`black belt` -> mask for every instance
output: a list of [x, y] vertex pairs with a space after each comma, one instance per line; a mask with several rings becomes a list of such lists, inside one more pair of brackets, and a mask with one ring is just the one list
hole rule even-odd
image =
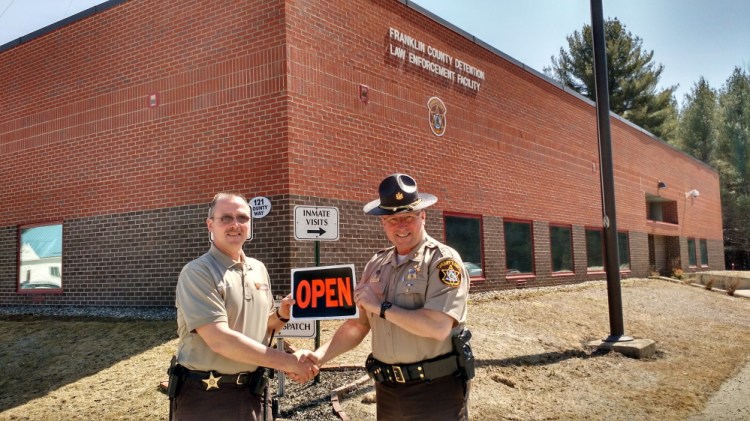
[[244, 372], [236, 374], [223, 374], [212, 371], [204, 372], [206, 371], [189, 370], [185, 369], [186, 377], [190, 379], [203, 381], [206, 380], [204, 383], [208, 384], [212, 383], [212, 378], [216, 383], [216, 385], [233, 384], [240, 386], [247, 384], [250, 380], [253, 373], [249, 372]]
[[456, 356], [455, 354], [447, 354], [432, 359], [410, 364], [386, 364], [376, 359], [370, 354], [367, 359], [366, 364], [366, 368], [369, 375], [372, 379], [378, 382], [386, 382], [405, 383], [408, 381], [429, 381], [442, 377], [455, 374], [459, 368]]

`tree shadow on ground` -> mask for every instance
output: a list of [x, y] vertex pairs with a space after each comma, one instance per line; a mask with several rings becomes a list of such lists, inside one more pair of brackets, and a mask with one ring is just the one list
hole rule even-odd
[[112, 366], [116, 363], [176, 338], [175, 320], [161, 321], [79, 318], [52, 318], [32, 316], [2, 316], [0, 321], [0, 364], [3, 374], [0, 378], [0, 412], [18, 406]]

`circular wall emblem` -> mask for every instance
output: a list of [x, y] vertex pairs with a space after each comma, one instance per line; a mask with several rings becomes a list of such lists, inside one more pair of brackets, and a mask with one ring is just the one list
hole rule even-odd
[[271, 210], [271, 201], [265, 197], [259, 196], [252, 198], [249, 202], [250, 206], [252, 210], [252, 217], [258, 219], [263, 218], [269, 214]]
[[429, 122], [432, 132], [437, 136], [441, 136], [445, 133], [446, 125], [446, 108], [444, 103], [438, 97], [433, 97], [428, 100], [427, 105], [429, 112]]

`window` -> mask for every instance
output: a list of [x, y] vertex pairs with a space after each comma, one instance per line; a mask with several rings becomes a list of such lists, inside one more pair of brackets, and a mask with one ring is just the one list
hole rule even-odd
[[693, 238], [688, 238], [687, 242], [688, 248], [688, 256], [689, 266], [693, 267], [698, 265], [697, 264], [696, 248], [695, 239]]
[[646, 201], [647, 219], [651, 221], [678, 224], [677, 202], [675, 201], [665, 199], [660, 197], [647, 194], [646, 197]]
[[618, 246], [619, 270], [630, 270], [629, 240], [629, 236], [627, 232], [618, 232]]
[[60, 290], [62, 285], [62, 224], [19, 227], [19, 263], [18, 292], [38, 292], [42, 290]]
[[701, 266], [708, 266], [708, 259], [707, 240], [705, 239], [701, 239], [700, 242]]
[[460, 215], [452, 215], [446, 214], [444, 218], [446, 243], [457, 251], [461, 257], [471, 277], [479, 277], [483, 276], [482, 240], [482, 230], [481, 217], [477, 216]]
[[603, 233], [601, 229], [586, 229], [587, 266], [588, 271], [604, 271], [604, 260]]
[[573, 272], [573, 267], [572, 238], [570, 226], [558, 226], [550, 225], [550, 241], [552, 265], [552, 272]]
[[532, 231], [531, 223], [527, 222], [504, 222], [506, 253], [506, 266], [508, 274], [533, 274], [533, 254]]

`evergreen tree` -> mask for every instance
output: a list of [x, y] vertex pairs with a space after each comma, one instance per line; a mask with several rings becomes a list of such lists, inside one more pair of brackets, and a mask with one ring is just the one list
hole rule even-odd
[[750, 156], [750, 75], [736, 67], [734, 71], [727, 81], [719, 96], [719, 116], [716, 166], [720, 172], [725, 236], [725, 245], [727, 253], [731, 256], [744, 256], [745, 260], [750, 254], [750, 164], [748, 160]]
[[680, 119], [679, 131], [680, 145], [681, 149], [705, 163], [712, 165], [717, 142], [716, 138], [717, 102], [717, 94], [702, 76], [687, 96], [686, 94]]
[[[672, 140], [676, 137], [677, 119], [677, 109], [673, 94], [677, 87], [674, 86], [658, 91], [657, 85], [664, 66], [653, 62], [654, 51], [643, 51], [641, 38], [632, 35], [618, 19], [607, 19], [604, 24], [606, 48], [610, 108], [614, 112], [665, 140]], [[552, 57], [552, 66], [544, 68], [545, 74], [566, 86], [595, 101], [595, 89], [593, 39], [591, 26], [585, 24], [581, 32], [576, 31], [567, 37], [568, 51], [561, 47], [559, 57]]]

